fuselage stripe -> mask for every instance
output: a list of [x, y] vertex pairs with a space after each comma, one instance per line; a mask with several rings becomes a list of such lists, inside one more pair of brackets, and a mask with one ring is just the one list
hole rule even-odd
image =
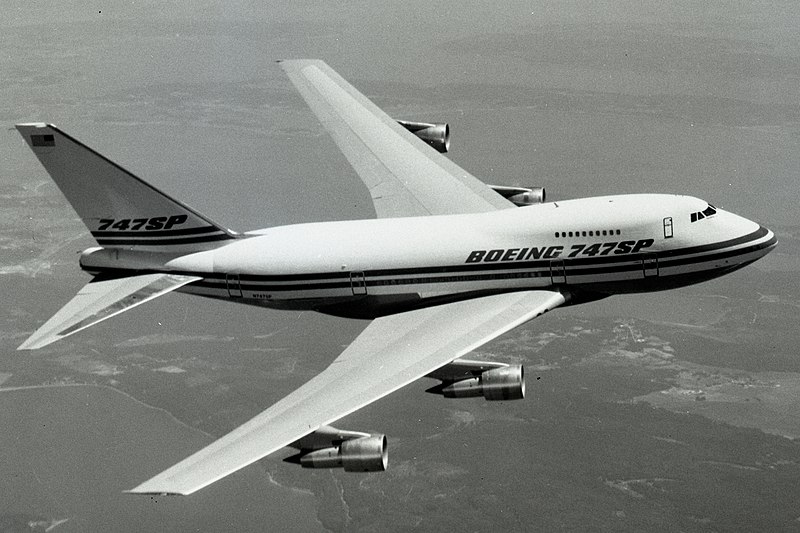
[[[537, 261], [526, 264], [506, 263], [504, 269], [499, 268], [504, 264], [489, 264], [480, 270], [471, 267], [466, 273], [460, 265], [452, 267], [434, 267], [423, 269], [401, 269], [364, 271], [367, 287], [424, 284], [543, 278], [551, 278], [550, 261]], [[279, 276], [262, 276], [250, 274], [239, 276], [239, 289], [248, 292], [276, 292], [338, 290], [351, 288], [349, 272]], [[768, 241], [707, 254], [709, 247], [695, 247], [691, 249], [701, 251], [688, 258], [683, 252], [673, 259], [662, 259], [662, 251], [646, 255], [658, 257], [658, 267], [662, 272], [660, 278], [687, 275], [690, 271], [686, 268], [692, 265], [701, 268], [693, 270], [709, 270], [719, 267], [715, 263], [728, 258], [756, 253], [775, 244], [776, 240], [774, 236]], [[625, 263], [609, 264], [605, 261], [598, 261], [593, 265], [586, 265], [584, 260], [564, 260], [565, 273], [568, 281], [586, 277], [643, 272], [643, 256], [637, 257], [627, 256]], [[192, 286], [226, 291], [227, 286], [226, 273], [182, 272], [177, 274], [203, 276], [203, 280], [196, 282]], [[130, 270], [103, 270], [105, 276], [130, 276]], [[728, 242], [735, 246], [748, 242], [736, 239]], [[761, 238], [761, 232], [752, 233], [750, 241]], [[682, 270], [666, 274], [663, 270], [680, 268]], [[591, 284], [591, 279], [583, 282]]]
[[147, 246], [164, 246], [210, 242], [233, 239], [230, 235], [223, 233], [217, 234], [219, 235], [191, 237], [175, 238], [167, 237], [156, 240], [151, 238], [142, 239], [138, 238], [96, 238], [98, 244], [106, 246], [132, 245]]

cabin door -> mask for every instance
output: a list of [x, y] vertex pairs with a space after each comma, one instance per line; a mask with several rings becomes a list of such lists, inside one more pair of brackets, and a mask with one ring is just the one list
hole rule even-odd
[[351, 288], [354, 295], [367, 295], [367, 290], [364, 272], [350, 272], [350, 278]]
[[243, 297], [241, 289], [239, 274], [226, 274], [226, 283], [229, 297], [234, 298], [239, 298]]
[[643, 274], [645, 278], [652, 277], [658, 277], [659, 275], [658, 259], [656, 254], [649, 253], [651, 254], [644, 254], [642, 260]]
[[553, 284], [566, 284], [566, 274], [564, 260], [562, 259], [557, 259], [550, 262], [551, 278]]

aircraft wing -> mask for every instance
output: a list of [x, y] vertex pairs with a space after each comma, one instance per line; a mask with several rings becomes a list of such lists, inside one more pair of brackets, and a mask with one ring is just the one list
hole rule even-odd
[[375, 319], [328, 368], [301, 387], [248, 422], [191, 456], [133, 489], [131, 493], [160, 494], [190, 494], [237, 470], [254, 462], [286, 446], [364, 406], [445, 365], [507, 331], [563, 303], [565, 299], [560, 293], [549, 291], [527, 291], [488, 296], [398, 314]]
[[38, 349], [162, 295], [177, 289], [189, 283], [202, 279], [198, 277], [160, 273], [110, 279], [94, 279], [82, 288], [77, 295], [54, 315], [17, 349]]
[[370, 191], [378, 218], [483, 212], [514, 207], [514, 205], [400, 125], [320, 60], [284, 60], [279, 63]]

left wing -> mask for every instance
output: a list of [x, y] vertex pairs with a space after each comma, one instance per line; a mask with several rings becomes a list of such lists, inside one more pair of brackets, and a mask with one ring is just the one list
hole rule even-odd
[[375, 319], [361, 334], [328, 368], [301, 387], [248, 422], [198, 452], [130, 491], [134, 493], [151, 493], [190, 494], [237, 470], [258, 460], [433, 371], [519, 325], [565, 302], [564, 295], [551, 291], [526, 291], [494, 295], [417, 310]]
[[280, 64], [369, 190], [378, 218], [451, 214], [483, 212], [516, 207], [514, 205], [400, 125], [321, 60], [283, 60]]

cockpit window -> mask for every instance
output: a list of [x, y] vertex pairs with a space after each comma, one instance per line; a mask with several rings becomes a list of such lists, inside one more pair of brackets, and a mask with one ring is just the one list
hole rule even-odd
[[707, 208], [700, 212], [691, 213], [690, 219], [692, 223], [714, 215], [717, 213], [716, 209], [712, 204], [708, 204]]

